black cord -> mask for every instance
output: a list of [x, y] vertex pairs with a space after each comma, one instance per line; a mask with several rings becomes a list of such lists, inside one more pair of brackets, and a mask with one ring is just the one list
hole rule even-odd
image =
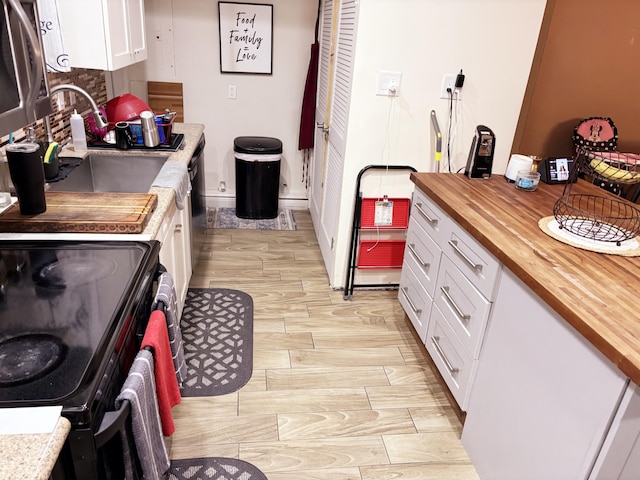
[[451, 174], [451, 131], [453, 120], [453, 92], [448, 88], [449, 98], [449, 120], [447, 140], [447, 148], [448, 170]]

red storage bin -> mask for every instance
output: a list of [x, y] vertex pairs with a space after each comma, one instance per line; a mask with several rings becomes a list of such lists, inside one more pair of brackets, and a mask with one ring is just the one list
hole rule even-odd
[[360, 242], [357, 264], [358, 269], [396, 269], [402, 267], [404, 253], [406, 242], [403, 240], [364, 240]]
[[[363, 198], [361, 206], [361, 224], [360, 228], [365, 229], [406, 229], [408, 226], [410, 203], [410, 199], [406, 198]], [[376, 202], [383, 202], [393, 202], [392, 220], [390, 225], [375, 225]]]

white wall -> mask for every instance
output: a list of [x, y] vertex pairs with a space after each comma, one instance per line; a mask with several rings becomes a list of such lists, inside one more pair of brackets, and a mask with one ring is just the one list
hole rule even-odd
[[[436, 110], [443, 134], [447, 132], [447, 101], [440, 98], [442, 74], [456, 74], [463, 68], [466, 79], [459, 108], [461, 114], [452, 148], [452, 171], [464, 167], [476, 125], [485, 124], [497, 134], [493, 172], [500, 175], [505, 170], [532, 61], [546, 0], [361, 0], [342, 196], [343, 205], [336, 242], [336, 267], [332, 285], [340, 286], [344, 278], [356, 174], [364, 165], [379, 163], [409, 164], [421, 171], [434, 171], [433, 143], [429, 111]], [[232, 142], [237, 135], [261, 135], [279, 137], [284, 143], [283, 174], [289, 187], [280, 193], [283, 199], [307, 198], [302, 179], [301, 155], [297, 148], [300, 110], [317, 8], [317, 0], [269, 0], [274, 6], [274, 72], [272, 76], [225, 74], [219, 72], [219, 51], [217, 2], [209, 0], [147, 0], [150, 59], [120, 76], [130, 75], [129, 83], [135, 88], [144, 80], [183, 82], [185, 95], [185, 121], [205, 124], [207, 138], [206, 157], [206, 184], [209, 203], [224, 198], [233, 203], [235, 178]], [[377, 73], [384, 70], [402, 72], [399, 98], [375, 96]], [[238, 98], [234, 101], [226, 98], [228, 84], [237, 84]], [[226, 181], [227, 193], [218, 192], [219, 181]], [[161, 40], [154, 40], [155, 33], [161, 33]]]
[[[297, 149], [301, 105], [314, 30], [317, 6], [316, 0], [270, 0], [263, 3], [273, 5], [274, 19], [273, 38], [274, 50], [272, 75], [220, 74], [218, 2], [210, 0], [145, 0], [148, 33], [149, 57], [147, 61], [119, 73], [120, 78], [129, 76], [128, 82], [133, 90], [138, 87], [141, 80], [183, 82], [185, 122], [204, 124], [207, 143], [205, 153], [205, 181], [209, 204], [226, 203], [233, 206], [235, 195], [235, 166], [233, 154], [233, 139], [239, 136], [266, 136], [279, 138], [283, 143], [281, 174], [287, 185], [280, 193], [282, 199], [306, 199], [307, 195], [302, 176], [302, 154]], [[237, 99], [227, 99], [227, 87], [231, 84], [237, 86]], [[223, 193], [218, 190], [221, 180], [226, 183], [227, 190]], [[114, 85], [122, 85], [123, 81], [113, 81]], [[305, 207], [307, 202], [296, 202]]]
[[[434, 171], [434, 144], [430, 121], [430, 111], [435, 109], [443, 134], [447, 131], [448, 100], [439, 99], [443, 74], [457, 74], [462, 68], [466, 76], [460, 107], [461, 116], [452, 150], [452, 172], [465, 166], [476, 124], [488, 125], [497, 136], [493, 170], [495, 181], [499, 181], [506, 167], [538, 36], [546, 0], [361, 0], [346, 153], [342, 200], [350, 207], [342, 210], [336, 248], [336, 269], [331, 285], [342, 286], [346, 267], [355, 179], [360, 169], [366, 165], [391, 163], [412, 165], [420, 171]], [[374, 95], [378, 71], [402, 71], [399, 95], [396, 99]]]

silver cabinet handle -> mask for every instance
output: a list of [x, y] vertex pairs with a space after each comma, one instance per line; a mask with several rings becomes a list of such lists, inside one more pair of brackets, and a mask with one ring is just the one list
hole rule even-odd
[[420, 265], [423, 269], [427, 269], [430, 267], [430, 263], [428, 263], [421, 259], [421, 258], [415, 248], [415, 243], [411, 243], [407, 245], [407, 247], [416, 259]]
[[403, 295], [409, 304], [412, 310], [416, 315], [420, 315], [422, 313], [422, 309], [418, 309], [414, 304], [408, 295], [408, 287], [402, 287], [400, 291], [404, 294]]
[[468, 321], [472, 316], [468, 314], [464, 314], [454, 300], [449, 292], [449, 286], [441, 286], [441, 290], [445, 297], [447, 301], [454, 310], [457, 315], [464, 321]]
[[417, 202], [415, 205], [418, 211], [427, 221], [427, 222], [431, 224], [434, 228], [437, 227], [438, 221], [439, 220], [431, 218], [428, 214], [422, 207], [422, 203]]
[[446, 356], [439, 343], [440, 336], [432, 336], [431, 339], [434, 346], [438, 354], [441, 358], [449, 372], [452, 376], [456, 376], [460, 369], [454, 368]]
[[473, 269], [478, 271], [482, 270], [482, 264], [477, 264], [471, 259], [462, 251], [458, 245], [456, 240], [449, 240], [448, 244], [452, 247], [457, 254]]

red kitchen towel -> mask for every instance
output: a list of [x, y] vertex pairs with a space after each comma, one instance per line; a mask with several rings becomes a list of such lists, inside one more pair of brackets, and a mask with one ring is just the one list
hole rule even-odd
[[159, 412], [162, 425], [163, 436], [171, 436], [175, 430], [171, 408], [181, 402], [181, 397], [172, 357], [165, 315], [161, 310], [154, 310], [151, 315], [142, 342], [142, 348], [149, 346], [153, 348], [154, 368]]

